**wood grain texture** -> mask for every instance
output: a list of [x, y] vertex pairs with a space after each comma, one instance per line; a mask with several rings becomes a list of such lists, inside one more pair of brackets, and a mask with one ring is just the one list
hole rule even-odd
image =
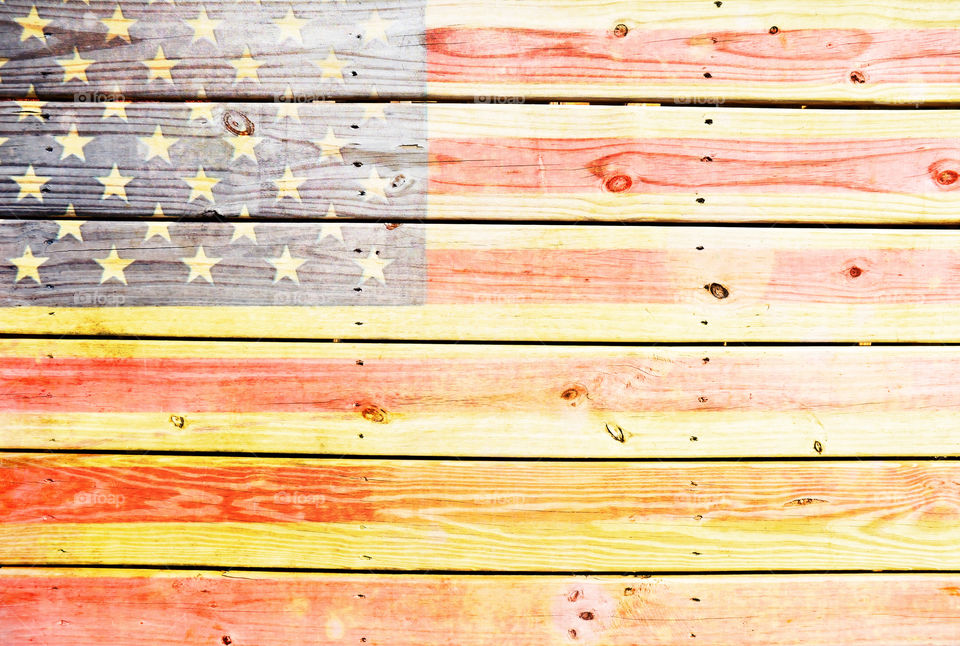
[[489, 2], [442, 0], [367, 1], [362, 3], [237, 3], [227, 0], [158, 3], [138, 0], [120, 2], [96, 0], [84, 5], [8, 0], [0, 12], [3, 97], [22, 97], [32, 85], [42, 96], [97, 98], [99, 92], [116, 92], [132, 99], [198, 97], [277, 99], [286, 93], [304, 99], [365, 98], [374, 93], [395, 98], [455, 97], [494, 102], [533, 98], [653, 99], [700, 103], [746, 100], [871, 102], [917, 104], [957, 100], [960, 72], [953, 55], [960, 41], [954, 28], [960, 16], [949, 4], [932, 0], [904, 3], [884, 2], [866, 7], [854, 0], [831, 3], [749, 0], [728, 1], [672, 0], [648, 8], [626, 0], [503, 0], [491, 9]]
[[954, 461], [749, 462], [695, 463], [317, 460], [119, 455], [20, 454], [2, 455], [0, 499], [0, 562], [7, 564], [133, 564], [276, 567], [561, 571], [921, 569], [956, 569], [959, 565], [960, 466]]
[[[345, 339], [707, 342], [711, 341], [844, 342], [947, 342], [960, 340], [960, 325], [956, 319], [960, 232], [915, 230], [492, 225], [344, 225], [345, 242], [324, 236], [323, 224], [256, 224], [256, 241], [236, 237], [235, 223], [171, 222], [169, 239], [151, 235], [149, 222], [90, 222], [81, 229], [84, 240], [59, 235], [60, 223], [43, 221], [0, 222], [0, 297], [0, 329], [10, 334], [73, 334]], [[222, 263], [197, 266], [200, 247]]]
[[76, 215], [99, 218], [152, 217], [159, 209], [167, 217], [292, 219], [331, 216], [400, 222], [431, 219], [857, 223], [957, 222], [960, 178], [958, 113], [950, 111], [811, 110], [633, 106], [286, 103], [7, 103], [0, 104], [0, 215], [26, 217]]
[[702, 643], [727, 646], [779, 644], [785, 646], [833, 645], [841, 634], [843, 643], [900, 646], [907, 644], [950, 646], [956, 643], [960, 580], [956, 574], [899, 574], [688, 576], [496, 576], [337, 574], [288, 574], [250, 571], [179, 571], [4, 568], [0, 573], [0, 634], [9, 643], [55, 643], [65, 646], [119, 646], [135, 643], [146, 635], [158, 646], [219, 643], [297, 646], [354, 643], [403, 646], [482, 645], [501, 643], [573, 644]]
[[605, 458], [649, 458], [960, 455], [957, 382], [960, 378], [960, 349], [952, 347], [562, 347], [543, 346], [267, 343], [140, 341], [3, 340], [0, 344], [0, 447], [17, 449], [214, 451], [373, 455]]
[[[157, 97], [181, 99], [241, 97], [260, 100], [303, 101], [384, 96], [421, 99], [425, 94], [424, 0], [341, 2], [235, 2], [231, 0], [186, 0], [171, 3], [142, 0], [91, 0], [82, 4], [7, 0], [0, 8], [0, 55], [6, 62], [0, 69], [0, 94], [7, 98], [22, 98], [31, 86], [41, 96], [56, 96], [96, 102], [110, 95], [132, 100]], [[72, 60], [75, 49], [81, 62], [60, 63]]]

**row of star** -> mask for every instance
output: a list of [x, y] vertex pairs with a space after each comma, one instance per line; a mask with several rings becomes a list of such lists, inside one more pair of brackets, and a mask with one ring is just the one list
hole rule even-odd
[[[32, 117], [42, 122], [49, 119], [44, 107], [50, 102], [39, 99], [32, 83], [24, 98], [14, 100], [19, 106], [18, 121]], [[133, 102], [125, 100], [118, 84], [108, 93], [103, 93], [103, 100], [97, 100], [103, 107], [102, 119], [113, 117], [129, 122], [125, 109]], [[301, 122], [299, 111], [300, 102], [297, 101], [292, 89], [289, 84], [283, 95], [279, 96], [276, 103], [277, 109], [275, 120], [289, 119]], [[206, 94], [202, 86], [196, 96], [203, 101], [192, 101], [186, 104], [190, 111], [189, 121], [205, 119], [210, 122], [214, 122], [213, 107], [217, 104], [205, 101]], [[371, 101], [363, 104], [363, 122], [372, 119], [386, 120], [385, 109], [387, 104], [376, 101], [378, 94], [374, 87], [369, 94]]]
[[[186, 282], [190, 283], [199, 278], [214, 285], [214, 279], [211, 270], [224, 259], [207, 255], [202, 245], [199, 245], [192, 257], [182, 257], [180, 261], [188, 266], [189, 272]], [[109, 253], [105, 258], [93, 258], [102, 268], [100, 284], [115, 280], [125, 285], [128, 284], [124, 271], [137, 260], [130, 258], [122, 258], [113, 244]], [[298, 269], [309, 260], [292, 256], [286, 244], [279, 257], [263, 259], [275, 268], [274, 284], [287, 279], [298, 285], [300, 284]], [[13, 283], [30, 278], [38, 284], [43, 284], [40, 275], [40, 268], [50, 257], [35, 256], [29, 244], [21, 256], [8, 259], [18, 271]], [[384, 268], [394, 261], [380, 258], [378, 250], [374, 246], [365, 258], [352, 260], [361, 268], [362, 274], [357, 286], [362, 286], [369, 280], [373, 280], [385, 286]]]
[[[23, 175], [15, 175], [9, 176], [19, 187], [17, 202], [29, 197], [43, 202], [43, 187], [53, 177], [37, 175], [31, 163]], [[188, 203], [202, 197], [212, 204], [216, 204], [213, 192], [214, 187], [222, 179], [207, 175], [201, 164], [195, 175], [179, 177], [190, 187]], [[125, 186], [137, 177], [133, 175], [127, 176], [121, 173], [117, 164], [113, 164], [111, 171], [108, 175], [95, 177], [104, 187], [101, 200], [115, 196], [129, 204]], [[299, 187], [311, 178], [295, 176], [288, 164], [281, 178], [270, 180], [276, 185], [277, 191], [276, 201], [279, 202], [288, 197], [302, 203]], [[376, 197], [385, 203], [387, 201], [386, 188], [393, 180], [381, 177], [373, 165], [367, 178], [359, 182], [363, 188], [361, 194], [366, 202]]]
[[[157, 79], [173, 83], [172, 70], [180, 63], [180, 59], [167, 59], [162, 45], [159, 45], [153, 58], [140, 60], [148, 72], [148, 82]], [[86, 59], [80, 56], [78, 48], [74, 45], [72, 58], [55, 60], [63, 69], [63, 84], [75, 79], [84, 83], [89, 83], [86, 71], [89, 66], [98, 62], [94, 59]], [[245, 46], [241, 57], [227, 60], [235, 70], [234, 84], [249, 79], [260, 85], [258, 70], [264, 63], [255, 59], [251, 54], [249, 46]], [[326, 59], [315, 59], [311, 61], [321, 69], [321, 82], [327, 78], [344, 84], [343, 69], [346, 63], [337, 58], [335, 51], [331, 49]], [[0, 59], [0, 67], [9, 61], [7, 59]]]
[[[204, 6], [201, 4], [199, 13], [195, 19], [180, 19], [193, 30], [192, 43], [205, 40], [216, 46], [220, 45], [215, 32], [225, 20], [210, 19]], [[290, 40], [304, 45], [302, 30], [305, 25], [321, 18], [297, 18], [291, 5], [284, 17], [269, 20], [280, 30], [280, 42]], [[119, 2], [110, 17], [98, 20], [107, 28], [105, 39], [107, 43], [117, 39], [132, 43], [130, 28], [139, 21], [125, 17]], [[46, 44], [47, 35], [44, 30], [54, 19], [42, 19], [34, 3], [26, 16], [12, 19], [21, 27], [20, 42], [35, 38]], [[379, 40], [389, 46], [387, 29], [392, 22], [382, 19], [375, 8], [367, 20], [362, 23], [364, 46]]]
[[[69, 204], [63, 215], [63, 219], [53, 220], [59, 227], [56, 240], [72, 237], [83, 243], [82, 227], [89, 221], [78, 219], [73, 204]], [[155, 236], [171, 242], [169, 227], [176, 222], [170, 220], [164, 221], [165, 216], [161, 204], [157, 203], [153, 212], [154, 219], [144, 222], [147, 227], [143, 242], [148, 242]], [[239, 215], [242, 220], [231, 222], [233, 232], [230, 240], [231, 244], [246, 238], [255, 244], [259, 244], [256, 232], [256, 223], [243, 220], [250, 217], [248, 208], [244, 205], [241, 209]], [[325, 217], [326, 221], [321, 223], [317, 243], [323, 242], [327, 236], [336, 239], [346, 248], [346, 243], [343, 236], [342, 224], [332, 221], [337, 218], [336, 209], [331, 203]]]
[[[54, 140], [62, 147], [60, 161], [73, 156], [86, 163], [84, 148], [96, 139], [96, 136], [81, 136], [75, 123], [70, 125], [67, 135], [53, 135]], [[165, 136], [160, 125], [156, 125], [153, 135], [136, 137], [146, 146], [144, 161], [148, 162], [156, 157], [171, 163], [169, 149], [178, 142], [180, 138]], [[237, 136], [223, 136], [223, 140], [233, 147], [232, 161], [245, 157], [257, 163], [256, 148], [265, 138], [252, 135], [241, 135]], [[326, 138], [309, 140], [321, 150], [319, 162], [323, 163], [327, 159], [344, 162], [341, 151], [348, 143], [336, 137], [332, 127], [328, 127]], [[0, 147], [7, 143], [10, 138], [0, 137]]]

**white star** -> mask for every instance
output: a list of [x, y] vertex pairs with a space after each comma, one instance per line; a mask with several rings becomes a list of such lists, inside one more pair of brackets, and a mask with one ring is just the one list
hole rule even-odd
[[359, 260], [353, 259], [362, 269], [362, 275], [360, 279], [359, 285], [363, 285], [369, 279], [374, 279], [382, 285], [386, 284], [383, 269], [392, 263], [393, 259], [381, 259], [375, 247], [373, 247], [367, 257]]

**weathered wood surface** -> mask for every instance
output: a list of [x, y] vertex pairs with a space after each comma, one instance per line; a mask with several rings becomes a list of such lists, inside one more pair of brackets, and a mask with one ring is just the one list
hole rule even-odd
[[893, 574], [686, 576], [505, 576], [341, 574], [292, 574], [246, 571], [178, 571], [3, 568], [0, 572], [0, 637], [10, 644], [55, 643], [61, 646], [124, 646], [144, 641], [160, 646], [191, 644], [253, 644], [268, 646], [356, 644], [407, 646], [481, 646], [504, 643], [633, 645], [637, 643], [801, 646], [869, 643], [876, 646], [930, 645], [955, 646], [958, 636], [957, 617], [960, 604], [960, 576], [953, 574]]
[[329, 222], [288, 224], [151, 221], [63, 221], [6, 221], [0, 224], [0, 331], [13, 334], [66, 334], [437, 340], [636, 341], [952, 342], [960, 340], [960, 323], [956, 318], [960, 231], [908, 230], [599, 226], [346, 224], [332, 231]]
[[320, 218], [327, 216], [403, 221], [446, 219], [767, 222], [960, 222], [960, 126], [957, 112], [688, 108], [644, 106], [224, 103], [80, 103], [7, 101], [0, 104], [0, 216], [61, 216], [67, 212], [98, 218], [150, 217], [159, 211], [170, 217]]
[[33, 85], [41, 95], [96, 98], [103, 92], [117, 92], [132, 98], [155, 97], [194, 98], [200, 95], [268, 99], [290, 94], [302, 98], [358, 98], [376, 94], [400, 98], [453, 97], [492, 101], [558, 97], [667, 100], [703, 103], [744, 100], [881, 102], [916, 104], [957, 100], [960, 89], [960, 71], [954, 57], [960, 38], [955, 28], [960, 12], [953, 4], [931, 0], [902, 3], [887, 1], [866, 6], [853, 0], [830, 3], [789, 0], [674, 0], [647, 6], [626, 0], [468, 0], [374, 0], [360, 3], [185, 1], [175, 3], [93, 0], [81, 4], [7, 0], [0, 9], [1, 94], [20, 97]]
[[552, 571], [690, 571], [880, 569], [957, 569], [960, 565], [960, 463], [953, 461], [883, 462], [597, 462], [378, 460], [304, 460], [197, 456], [26, 454], [0, 455], [0, 564], [116, 564], [275, 567]]
[[0, 340], [0, 447], [21, 449], [210, 451], [366, 455], [609, 458], [916, 456], [960, 455], [960, 394], [960, 347], [615, 347], [131, 341]]

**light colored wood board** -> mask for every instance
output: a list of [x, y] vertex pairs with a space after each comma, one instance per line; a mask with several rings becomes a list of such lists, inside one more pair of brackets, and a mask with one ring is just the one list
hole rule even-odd
[[303, 460], [199, 456], [27, 454], [4, 454], [0, 466], [0, 564], [118, 564], [422, 570], [426, 569], [552, 571], [688, 571], [879, 569], [955, 569], [959, 567], [960, 464], [954, 461], [722, 462], [597, 462], [378, 460]]
[[10, 334], [127, 335], [325, 339], [474, 340], [664, 342], [952, 342], [960, 339], [955, 286], [960, 265], [960, 233], [952, 230], [771, 228], [403, 224], [346, 224], [334, 233], [327, 223], [256, 223], [247, 231], [245, 223], [173, 222], [161, 232], [157, 222], [50, 220], [0, 222], [0, 331]]
[[928, 645], [953, 646], [958, 636], [956, 618], [960, 604], [960, 576], [953, 574], [904, 574], [605, 576], [338, 574], [35, 568], [13, 567], [0, 570], [0, 632], [11, 643], [45, 642], [68, 646], [123, 646], [141, 641], [145, 633], [156, 646], [178, 646], [185, 643], [282, 645], [328, 645], [348, 643], [403, 646], [483, 646], [496, 643], [579, 644], [702, 643], [717, 645], [799, 646], [870, 643], [879, 646]]
[[2, 95], [17, 98], [33, 88], [42, 95], [82, 97], [96, 101], [101, 93], [118, 92], [130, 98], [240, 97], [275, 100], [286, 92], [303, 100], [379, 96], [403, 98], [454, 97], [489, 102], [552, 98], [652, 99], [694, 104], [742, 100], [875, 102], [913, 105], [956, 101], [960, 85], [960, 71], [954, 58], [960, 12], [946, 3], [932, 0], [864, 6], [854, 0], [831, 3], [751, 0], [674, 0], [647, 7], [627, 0], [504, 0], [493, 7], [481, 0], [409, 0], [354, 3], [244, 3], [188, 0], [174, 4], [132, 0], [120, 3], [98, 0], [82, 5], [9, 0], [2, 6]]
[[366, 455], [605, 458], [936, 456], [960, 454], [957, 383], [960, 378], [960, 347], [616, 347], [453, 345], [56, 340], [0, 340], [0, 447], [21, 449], [210, 451]]
[[159, 213], [169, 217], [236, 218], [247, 214], [264, 219], [343, 217], [401, 221], [476, 219], [720, 222], [957, 222], [960, 179], [959, 120], [955, 111], [812, 110], [620, 106], [415, 104], [83, 103], [7, 101], [0, 108], [0, 215], [60, 217], [67, 213], [100, 218], [149, 217]]

